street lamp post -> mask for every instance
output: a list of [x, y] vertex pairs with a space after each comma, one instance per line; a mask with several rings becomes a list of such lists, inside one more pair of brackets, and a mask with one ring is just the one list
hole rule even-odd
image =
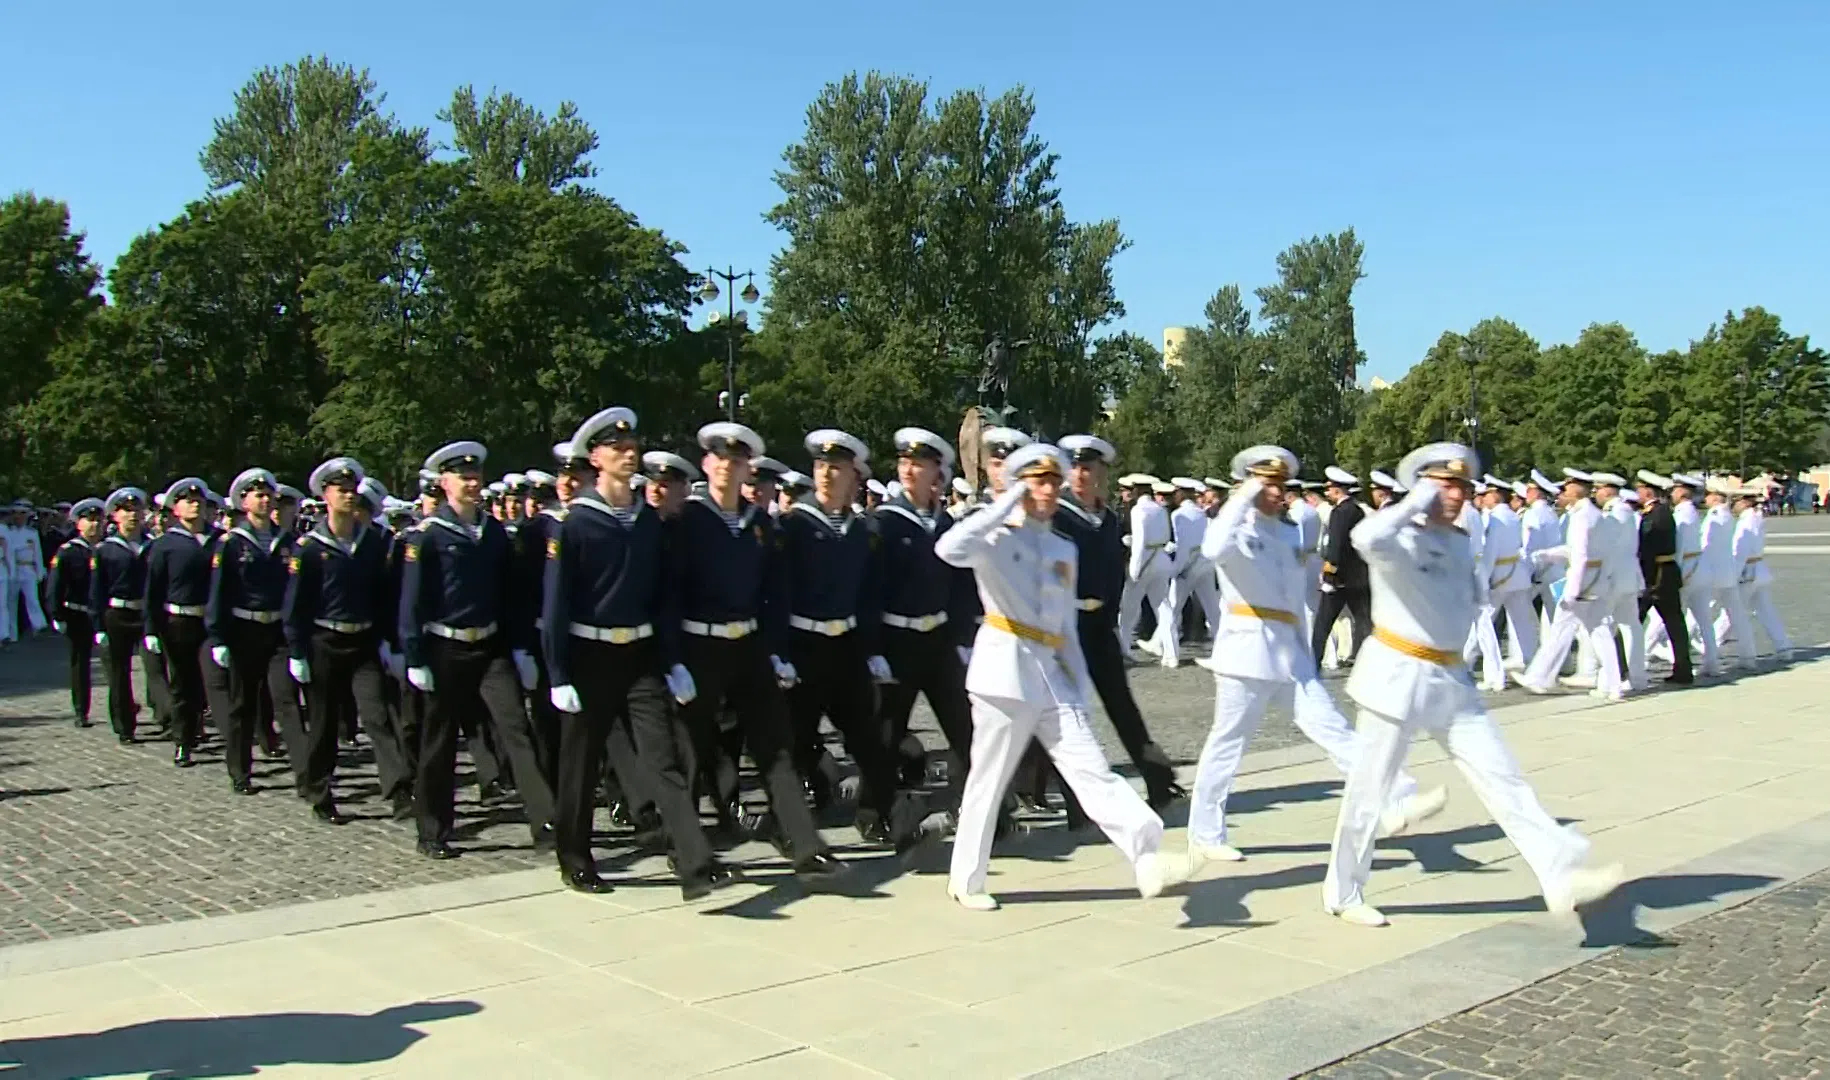
[[[721, 293], [716, 281], [723, 280], [726, 286], [727, 307], [726, 318], [726, 387], [722, 397], [728, 420], [736, 421], [739, 401], [735, 385], [735, 363], [736, 303], [740, 298], [745, 305], [754, 305], [761, 296], [754, 284], [752, 271], [738, 272], [728, 267], [723, 271], [708, 269], [705, 274], [704, 283], [697, 293], [698, 298], [705, 303], [714, 303]], [[740, 279], [747, 282], [740, 291], [735, 288], [735, 282]]]
[[1469, 447], [1479, 454], [1478, 437], [1479, 421], [1476, 371], [1479, 364], [1484, 358], [1484, 347], [1470, 340], [1464, 339], [1458, 351], [1460, 358], [1468, 367], [1470, 384], [1468, 412], [1465, 422], [1469, 432]]
[[1748, 377], [1745, 356], [1741, 361], [1741, 366], [1735, 377], [1737, 388], [1739, 461], [1739, 480], [1744, 486], [1747, 482], [1746, 467], [1745, 418], [1745, 390]]

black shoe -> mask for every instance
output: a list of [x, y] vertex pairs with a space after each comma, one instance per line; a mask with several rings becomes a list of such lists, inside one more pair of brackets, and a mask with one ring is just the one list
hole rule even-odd
[[479, 791], [479, 802], [486, 806], [497, 804], [507, 800], [510, 794], [507, 788], [498, 779], [484, 785]]
[[248, 796], [256, 794], [256, 789], [250, 780], [241, 780], [232, 782], [232, 792], [237, 795]]
[[613, 828], [633, 829], [634, 826], [630, 816], [627, 804], [619, 799], [610, 806], [610, 822]]
[[1674, 674], [1665, 678], [1663, 682], [1668, 685], [1679, 686], [1687, 686], [1694, 685], [1694, 677], [1680, 677]]
[[892, 843], [891, 829], [887, 823], [873, 816], [868, 818], [861, 814], [856, 824], [861, 839], [867, 844], [886, 846]]
[[76, 716], [73, 721], [74, 726], [78, 729], [86, 729], [93, 726], [87, 716]]
[[422, 840], [417, 843], [417, 850], [420, 855], [436, 861], [444, 861], [457, 858], [459, 853], [443, 841], [428, 841]]
[[1174, 781], [1169, 781], [1165, 785], [1159, 786], [1150, 794], [1147, 801], [1153, 811], [1159, 812], [1174, 803], [1188, 798], [1188, 792]]
[[415, 815], [413, 796], [405, 791], [394, 795], [391, 800], [392, 806], [392, 818], [396, 821], [411, 821]]
[[845, 863], [829, 852], [820, 852], [797, 861], [793, 865], [793, 871], [797, 879], [804, 885], [812, 889], [837, 883], [848, 875], [850, 869]]
[[562, 876], [567, 887], [575, 892], [597, 895], [607, 894], [614, 891], [612, 884], [598, 876], [594, 870], [576, 870], [562, 872]]
[[319, 822], [330, 825], [340, 825], [345, 824], [347, 820], [336, 808], [332, 803], [320, 803], [311, 807], [312, 816]]
[[551, 853], [556, 850], [556, 833], [551, 823], [541, 825], [534, 833], [533, 846], [535, 851], [541, 853]]
[[179, 768], [188, 768], [193, 767], [194, 763], [191, 750], [180, 745], [174, 753], [173, 764]]
[[120, 745], [126, 746], [135, 745], [136, 739], [130, 734], [117, 734], [117, 740]]
[[683, 880], [681, 886], [682, 896], [685, 901], [695, 901], [742, 881], [741, 875], [733, 868], [714, 861], [704, 875], [688, 880]]

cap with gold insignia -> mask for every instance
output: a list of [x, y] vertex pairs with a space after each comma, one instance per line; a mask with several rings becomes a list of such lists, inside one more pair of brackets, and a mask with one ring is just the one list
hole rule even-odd
[[478, 441], [464, 440], [445, 445], [432, 453], [424, 460], [424, 468], [435, 473], [462, 473], [478, 471], [487, 458], [487, 449]]
[[369, 504], [371, 512], [379, 511], [389, 497], [385, 487], [379, 480], [371, 476], [365, 476], [358, 482], [358, 496]]
[[1286, 482], [1295, 478], [1300, 469], [1299, 459], [1290, 451], [1277, 445], [1262, 444], [1241, 451], [1232, 458], [1231, 470], [1234, 480], [1243, 480], [1249, 477]]
[[997, 426], [982, 431], [981, 442], [991, 458], [1001, 460], [1007, 458], [1017, 449], [1029, 444], [1033, 441], [1029, 435], [1019, 430], [1005, 426]]
[[779, 483], [780, 478], [790, 471], [785, 464], [771, 457], [758, 455], [751, 460], [750, 464], [753, 472], [758, 480], [773, 481]]
[[1397, 475], [1407, 488], [1415, 487], [1418, 480], [1424, 478], [1447, 482], [1456, 482], [1472, 486], [1475, 476], [1481, 472], [1479, 456], [1470, 448], [1462, 444], [1447, 441], [1429, 444], [1412, 451], [1400, 463]]
[[550, 489], [556, 487], [556, 477], [552, 474], [538, 469], [529, 469], [525, 474], [526, 481], [530, 489], [537, 490]]
[[86, 497], [74, 503], [69, 509], [69, 515], [73, 518], [79, 518], [89, 516], [99, 516], [105, 512], [106, 507], [102, 500], [92, 497]]
[[1706, 485], [1702, 476], [1696, 473], [1674, 472], [1671, 477], [1674, 486], [1682, 486], [1692, 490], [1700, 490]]
[[1591, 484], [1594, 480], [1593, 475], [1584, 470], [1568, 467], [1562, 469], [1565, 477], [1563, 483], [1567, 484], [1573, 482], [1583, 484]]
[[1219, 478], [1213, 477], [1206, 477], [1203, 484], [1208, 488], [1217, 491], [1229, 491], [1232, 485], [1229, 482]]
[[1073, 464], [1083, 464], [1099, 461], [1109, 465], [1116, 460], [1116, 450], [1108, 441], [1089, 434], [1074, 434], [1063, 437], [1058, 444]]
[[366, 477], [365, 470], [354, 457], [338, 456], [323, 462], [313, 470], [308, 479], [308, 486], [314, 496], [322, 497], [329, 486], [350, 488], [357, 488]]
[[590, 450], [596, 446], [635, 439], [638, 421], [634, 410], [620, 406], [612, 406], [601, 410], [584, 421], [575, 431], [570, 442], [580, 456], [588, 457]]
[[747, 458], [761, 456], [767, 451], [764, 441], [754, 430], [744, 425], [728, 421], [707, 423], [698, 430], [697, 440], [701, 447], [715, 454], [741, 454]]
[[938, 462], [943, 469], [951, 469], [955, 459], [955, 453], [951, 445], [934, 432], [918, 427], [904, 427], [894, 432], [893, 441], [898, 457], [924, 457]]
[[279, 493], [280, 486], [273, 474], [264, 468], [255, 467], [248, 469], [237, 475], [230, 485], [228, 494], [230, 503], [239, 507], [245, 495], [254, 488], [262, 487], [273, 493]]
[[1170, 482], [1157, 479], [1151, 486], [1152, 492], [1156, 494], [1170, 494], [1176, 490], [1176, 485]]
[[1674, 478], [1664, 476], [1650, 470], [1641, 469], [1636, 473], [1636, 477], [1639, 482], [1651, 487], [1662, 490], [1668, 490], [1674, 485]]
[[1177, 476], [1171, 478], [1170, 482], [1173, 488], [1195, 492], [1200, 492], [1204, 486], [1200, 480], [1185, 476]]
[[161, 506], [168, 506], [182, 499], [192, 499], [204, 501], [208, 493], [207, 483], [196, 477], [185, 477], [172, 483], [163, 493]]
[[150, 500], [145, 491], [137, 487], [130, 486], [117, 489], [108, 496], [104, 508], [105, 513], [111, 514], [117, 509], [125, 506], [133, 508], [144, 508]]
[[869, 461], [869, 450], [862, 441], [839, 429], [828, 428], [814, 430], [806, 435], [803, 441], [804, 448], [815, 461], [819, 460], [852, 463], [862, 467]]
[[1067, 469], [1067, 459], [1060, 449], [1049, 443], [1028, 442], [1012, 450], [1004, 461], [1007, 475], [1017, 478], [1048, 475], [1065, 476]]
[[676, 478], [695, 482], [700, 479], [699, 470], [680, 455], [664, 451], [650, 451], [643, 454], [642, 459], [644, 470], [652, 476], [662, 476], [668, 473], [676, 474]]

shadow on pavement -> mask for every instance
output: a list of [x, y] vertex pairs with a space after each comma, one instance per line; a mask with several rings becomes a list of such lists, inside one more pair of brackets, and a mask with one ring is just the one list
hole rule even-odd
[[1282, 786], [1231, 792], [1226, 801], [1226, 810], [1229, 815], [1266, 811], [1278, 806], [1321, 801], [1336, 797], [1344, 786], [1341, 780], [1327, 780], [1296, 783]]
[[[1187, 927], [1216, 927], [1247, 928], [1271, 924], [1254, 920], [1245, 899], [1254, 892], [1317, 886], [1324, 880], [1327, 866], [1317, 863], [1252, 874], [1234, 874], [1198, 881], [1186, 887], [1186, 897], [1183, 907]], [[1374, 859], [1374, 871], [1406, 865], [1404, 860]], [[1319, 889], [1315, 906], [1320, 907]]]
[[427, 1035], [409, 1025], [477, 1014], [484, 1007], [471, 1001], [417, 1003], [385, 1009], [371, 1015], [323, 1013], [285, 1013], [149, 1021], [94, 1033], [14, 1039], [0, 1044], [0, 1062], [16, 1062], [36, 1074], [68, 1076], [148, 1075], [159, 1080], [257, 1075], [263, 1067], [290, 1065], [342, 1065], [375, 1063], [395, 1058]]

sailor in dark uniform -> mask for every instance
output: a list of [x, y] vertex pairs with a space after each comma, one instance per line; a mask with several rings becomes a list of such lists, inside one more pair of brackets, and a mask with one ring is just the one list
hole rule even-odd
[[702, 480], [700, 471], [680, 455], [658, 450], [643, 453], [642, 463], [647, 482], [644, 486], [644, 494], [649, 505], [658, 511], [664, 520], [672, 520], [678, 517], [694, 485]]
[[201, 731], [202, 713], [208, 701], [205, 680], [205, 607], [209, 594], [212, 558], [219, 536], [206, 519], [207, 487], [201, 479], [193, 477], [176, 481], [164, 494], [164, 503], [175, 523], [149, 546], [144, 645], [149, 651], [163, 656], [168, 680], [170, 736], [174, 744], [174, 765], [190, 768]]
[[[729, 700], [736, 709], [749, 750], [767, 789], [778, 833], [773, 839], [804, 883], [820, 885], [842, 877], [847, 867], [829, 852], [816, 827], [793, 764], [792, 730], [782, 692], [798, 680], [794, 667], [782, 658], [789, 630], [785, 576], [775, 571], [779, 553], [775, 523], [766, 512], [743, 501], [741, 491], [753, 457], [763, 454], [766, 446], [752, 429], [722, 421], [700, 428], [708, 492], [688, 499], [667, 540], [667, 581], [680, 606], [683, 658], [697, 694], [683, 707], [684, 721], [706, 760], [718, 735], [718, 710]], [[692, 753], [682, 746], [654, 761], [659, 783], [693, 791]]]
[[[515, 533], [515, 561], [511, 600], [528, 608], [519, 617], [533, 624], [537, 633], [543, 629], [541, 607], [549, 541], [557, 536], [566, 513], [558, 499], [554, 474], [531, 468], [522, 477], [519, 527]], [[560, 732], [559, 715], [551, 703], [549, 673], [542, 649], [532, 650], [538, 680], [528, 699], [537, 754], [543, 774], [556, 786], [558, 775]]]
[[384, 698], [380, 617], [392, 607], [385, 601], [388, 584], [385, 534], [361, 521], [357, 507], [367, 479], [357, 460], [340, 456], [317, 466], [308, 481], [313, 496], [325, 500], [325, 517], [301, 538], [289, 564], [289, 578], [282, 610], [290, 676], [303, 687], [311, 728], [297, 740], [288, 737], [299, 792], [318, 821], [333, 825], [344, 821], [333, 800], [331, 782], [337, 760], [337, 735], [359, 716], [374, 754], [383, 796], [391, 802], [397, 820], [411, 815], [411, 778], [397, 728], [390, 722]]
[[781, 511], [778, 498], [782, 479], [790, 470], [781, 462], [768, 456], [759, 456], [751, 461], [751, 479], [744, 485], [743, 494], [746, 501], [766, 509], [773, 515], [778, 515]]
[[109, 709], [111, 726], [121, 744], [133, 744], [137, 710], [131, 684], [131, 663], [136, 650], [142, 650], [142, 668], [150, 669], [158, 657], [143, 652], [145, 583], [148, 544], [141, 531], [142, 515], [150, 501], [144, 490], [127, 486], [110, 494], [103, 510], [113, 523], [116, 531], [95, 546], [91, 564], [88, 607], [99, 616], [101, 629], [94, 635], [95, 644], [106, 648], [105, 661], [109, 678]]
[[877, 507], [874, 517], [881, 544], [880, 598], [883, 654], [895, 679], [880, 686], [880, 721], [902, 761], [903, 783], [913, 786], [925, 782], [925, 753], [908, 729], [916, 695], [925, 695], [952, 753], [947, 806], [955, 811], [967, 771], [972, 732], [969, 700], [965, 688], [965, 658], [976, 630], [977, 594], [971, 572], [947, 565], [933, 554], [934, 542], [956, 522], [942, 503], [943, 478], [954, 462], [954, 449], [935, 433], [919, 428], [902, 428], [894, 434], [900, 492]]
[[254, 794], [251, 771], [256, 728], [262, 724], [264, 701], [269, 701], [279, 725], [289, 743], [303, 738], [297, 687], [287, 669], [281, 611], [287, 584], [293, 539], [276, 525], [271, 503], [281, 487], [268, 470], [253, 467], [237, 476], [228, 493], [230, 504], [240, 508], [243, 519], [219, 539], [213, 552], [211, 586], [206, 608], [207, 643], [214, 665], [228, 673], [230, 702], [226, 722], [222, 724], [226, 763], [235, 793]]
[[75, 727], [90, 727], [91, 686], [90, 666], [97, 628], [89, 587], [94, 547], [102, 541], [104, 504], [99, 499], [85, 498], [70, 506], [70, 516], [77, 531], [55, 550], [49, 573], [48, 599], [55, 629], [66, 636], [69, 651], [71, 703]]
[[415, 790], [420, 853], [438, 860], [456, 855], [448, 842], [452, 827], [457, 729], [464, 712], [481, 708], [514, 767], [536, 848], [552, 844], [553, 797], [536, 758], [531, 730], [515, 680], [519, 674], [526, 683], [533, 664], [527, 648], [535, 644], [532, 623], [516, 624], [517, 607], [509, 602], [511, 543], [501, 523], [482, 513], [480, 468], [487, 452], [480, 443], [465, 441], [445, 446], [426, 459], [426, 467], [438, 472], [446, 502], [407, 539], [398, 630], [409, 683], [430, 695]]

